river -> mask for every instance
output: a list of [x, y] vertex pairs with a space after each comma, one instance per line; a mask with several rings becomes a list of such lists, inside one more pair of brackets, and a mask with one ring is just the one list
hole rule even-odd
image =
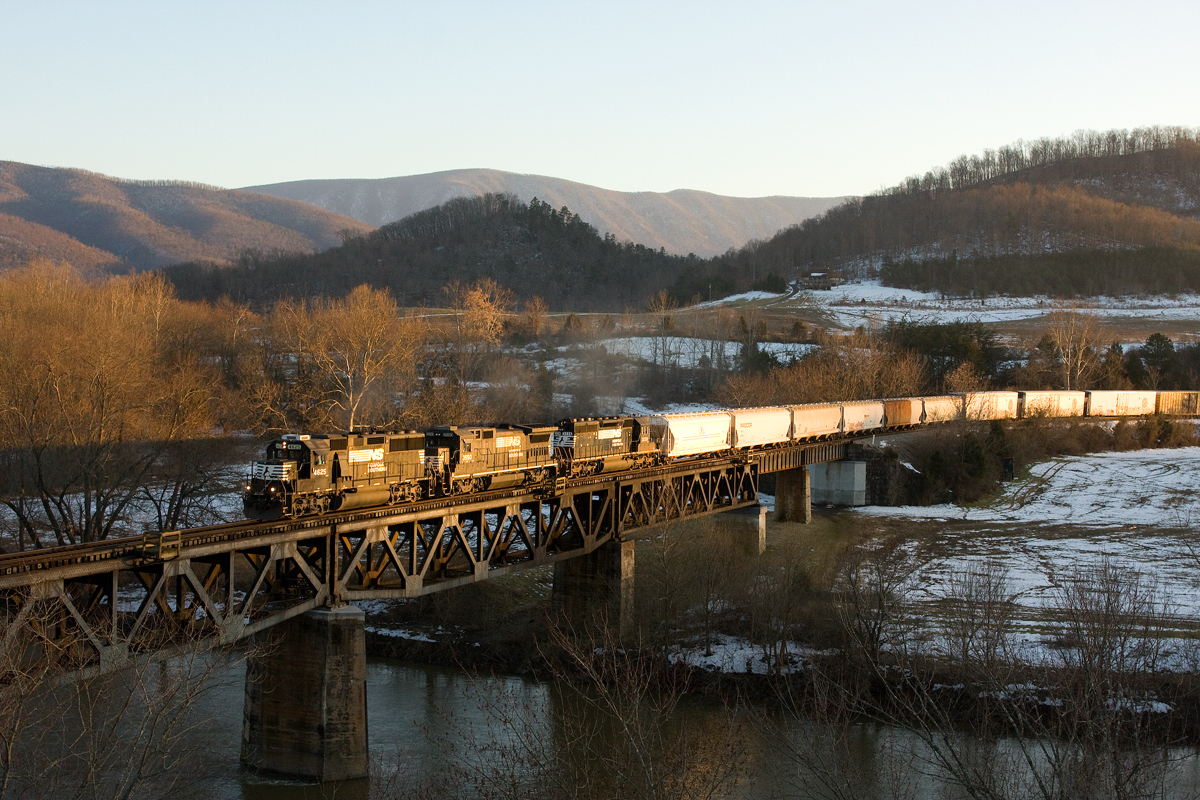
[[[484, 753], [499, 757], [516, 739], [512, 729], [537, 728], [538, 746], [551, 746], [570, 737], [567, 716], [581, 713], [580, 705], [565, 703], [548, 684], [517, 677], [476, 676], [456, 669], [372, 657], [367, 672], [369, 735], [374, 775], [372, 781], [320, 786], [258, 775], [239, 766], [243, 668], [233, 666], [206, 696], [198, 712], [210, 720], [202, 773], [208, 785], [204, 795], [213, 800], [297, 800], [414, 797], [413, 790], [401, 781], [389, 788], [388, 779], [398, 765], [416, 782], [462, 763], [480, 764]], [[902, 797], [920, 800], [955, 796], [930, 776], [926, 746], [909, 733], [875, 725], [851, 725], [846, 749], [830, 748], [834, 732], [795, 720], [778, 728], [760, 713], [732, 710], [712, 698], [685, 698], [672, 716], [691, 730], [729, 731], [731, 724], [743, 723], [734, 749], [717, 747], [717, 752], [735, 752], [744, 769], [725, 797], [747, 800], [831, 796], [822, 791], [821, 772], [836, 778], [839, 767], [855, 776], [856, 788], [842, 797]], [[1195, 797], [1200, 786], [1200, 762], [1192, 752], [1175, 751], [1168, 779], [1159, 797]], [[1000, 742], [988, 746], [990, 757], [1019, 761], [1022, 755], [1013, 744]], [[528, 766], [514, 761], [494, 776], [521, 781]], [[501, 714], [519, 720], [511, 726], [497, 726], [494, 721]], [[787, 738], [802, 751], [798, 757], [780, 745]], [[604, 777], [595, 772], [581, 776], [592, 785]], [[427, 797], [445, 796], [436, 788], [426, 788]], [[713, 764], [700, 764], [699, 773], [712, 768]], [[607, 768], [596, 762], [593, 771]]]

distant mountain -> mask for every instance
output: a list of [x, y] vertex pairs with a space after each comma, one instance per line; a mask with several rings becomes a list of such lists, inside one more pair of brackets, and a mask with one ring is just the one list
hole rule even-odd
[[366, 233], [372, 226], [303, 203], [266, 195], [187, 183], [127, 181], [76, 169], [50, 168], [0, 161], [0, 269], [18, 265], [37, 255], [70, 262], [84, 271], [119, 271], [152, 269], [186, 261], [232, 262], [244, 250], [310, 252], [340, 244], [339, 230]]
[[1130, 131], [1080, 132], [1067, 139], [1040, 139], [964, 157], [877, 194], [849, 201], [736, 254], [736, 263], [789, 276], [799, 271], [839, 269], [853, 276], [877, 276], [891, 285], [959, 293], [1049, 293], [1059, 295], [1089, 295], [1200, 290], [1200, 130], [1155, 127]]
[[703, 257], [719, 254], [757, 239], [769, 238], [781, 229], [811, 218], [844, 201], [846, 197], [822, 198], [790, 197], [737, 198], [690, 190], [678, 190], [666, 193], [614, 191], [556, 178], [483, 169], [467, 169], [382, 179], [306, 180], [250, 187], [245, 189], [308, 203], [378, 227], [455, 198], [478, 196], [490, 193], [514, 195], [528, 204], [534, 197], [560, 210], [564, 205], [603, 234], [677, 254], [693, 253]]

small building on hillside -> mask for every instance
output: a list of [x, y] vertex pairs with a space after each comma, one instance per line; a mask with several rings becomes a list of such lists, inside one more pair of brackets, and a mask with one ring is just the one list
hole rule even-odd
[[801, 279], [802, 285], [804, 289], [813, 290], [828, 290], [841, 284], [842, 280], [842, 274], [837, 271], [832, 271], [828, 272], [809, 272], [803, 275]]

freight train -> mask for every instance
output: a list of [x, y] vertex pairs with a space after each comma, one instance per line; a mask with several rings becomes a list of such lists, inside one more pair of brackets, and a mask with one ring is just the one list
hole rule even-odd
[[556, 479], [596, 475], [649, 467], [677, 460], [759, 450], [842, 437], [908, 429], [960, 420], [998, 420], [1037, 417], [1123, 417], [1200, 414], [1200, 391], [983, 391], [933, 396], [654, 415], [562, 420], [557, 426], [442, 426], [423, 432], [356, 432], [336, 434], [287, 434], [267, 444], [265, 460], [254, 461], [244, 495], [244, 512], [253, 519], [307, 516], [367, 507], [405, 504], [432, 497], [469, 494], [521, 486], [547, 485]]

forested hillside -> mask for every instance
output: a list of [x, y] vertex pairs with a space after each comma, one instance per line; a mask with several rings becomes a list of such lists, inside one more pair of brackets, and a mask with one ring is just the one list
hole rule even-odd
[[1149, 128], [1132, 131], [1080, 132], [1071, 138], [1022, 142], [957, 160], [878, 194], [844, 203], [821, 217], [787, 229], [770, 240], [745, 247], [735, 258], [741, 269], [776, 270], [788, 275], [803, 269], [840, 269], [857, 276], [879, 275], [892, 285], [959, 292], [1040, 292], [1076, 294], [1200, 290], [1200, 131], [1180, 128]]
[[687, 298], [707, 292], [710, 282], [716, 297], [738, 288], [736, 281], [713, 262], [693, 256], [677, 256], [600, 234], [566, 207], [558, 210], [536, 199], [527, 204], [510, 195], [487, 194], [481, 197], [459, 198], [346, 241], [342, 246], [312, 255], [245, 253], [232, 268], [196, 262], [173, 267], [165, 271], [183, 299], [228, 297], [261, 306], [281, 297], [344, 296], [352, 287], [365, 283], [388, 290], [404, 305], [445, 304], [444, 286], [489, 278], [512, 291], [518, 301], [540, 295], [554, 309], [616, 311], [640, 306], [662, 289]]
[[485, 169], [463, 169], [382, 179], [305, 180], [245, 188], [252, 191], [303, 201], [379, 227], [456, 198], [508, 193], [528, 202], [536, 197], [555, 208], [568, 207], [604, 235], [611, 233], [620, 241], [632, 241], [675, 254], [716, 255], [771, 236], [782, 229], [823, 212], [843, 201], [844, 197], [821, 198], [781, 196], [748, 198], [724, 196], [695, 190], [677, 190], [669, 192], [626, 192], [610, 190], [558, 178]]
[[371, 229], [369, 225], [302, 203], [254, 193], [186, 183], [127, 181], [80, 170], [39, 167], [12, 162], [0, 162], [0, 269], [18, 266], [37, 256], [68, 262], [85, 272], [144, 270], [190, 260], [230, 261], [245, 249], [312, 252], [338, 243], [343, 229], [357, 234]]

